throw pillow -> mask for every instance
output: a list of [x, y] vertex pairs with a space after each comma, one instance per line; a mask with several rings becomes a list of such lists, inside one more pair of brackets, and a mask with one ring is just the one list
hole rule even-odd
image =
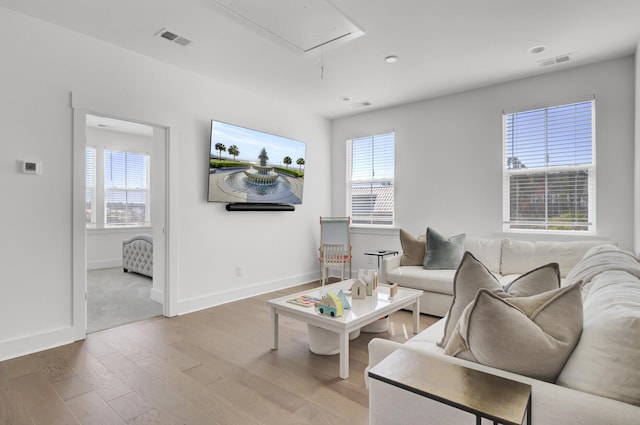
[[426, 269], [456, 269], [459, 265], [463, 255], [464, 251], [465, 234], [459, 234], [447, 239], [432, 229], [428, 227], [426, 233], [426, 251], [423, 266]]
[[554, 383], [578, 341], [582, 332], [583, 316], [581, 289], [579, 283], [528, 297], [503, 298], [487, 289], [480, 289], [474, 300], [464, 311], [445, 349], [445, 354], [451, 355], [503, 370]]
[[422, 265], [424, 260], [426, 242], [423, 236], [416, 238], [412, 235], [404, 230], [400, 228], [400, 241], [402, 248], [403, 254], [400, 261], [400, 266], [413, 266]]
[[441, 347], [445, 347], [464, 310], [474, 299], [479, 289], [487, 289], [504, 298], [511, 296], [528, 296], [559, 288], [561, 282], [558, 263], [552, 263], [542, 266], [520, 276], [504, 288], [501, 285], [494, 275], [470, 252], [465, 252], [462, 260], [454, 277], [453, 286], [453, 300], [446, 317], [444, 338], [437, 344]]

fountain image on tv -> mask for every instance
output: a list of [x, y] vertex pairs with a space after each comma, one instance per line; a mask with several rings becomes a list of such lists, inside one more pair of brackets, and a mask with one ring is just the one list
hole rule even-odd
[[294, 205], [302, 203], [304, 180], [306, 144], [300, 141], [274, 135], [218, 121], [211, 120], [209, 165], [208, 202], [223, 202], [232, 205], [241, 204], [270, 205]]

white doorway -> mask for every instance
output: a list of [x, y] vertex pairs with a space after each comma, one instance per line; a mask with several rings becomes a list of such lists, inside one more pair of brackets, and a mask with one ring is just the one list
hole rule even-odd
[[[167, 261], [166, 257], [167, 177], [168, 129], [161, 126], [139, 123], [126, 119], [74, 109], [74, 290], [73, 322], [76, 340], [84, 338], [88, 330], [93, 331], [147, 318], [156, 313], [167, 315]], [[131, 152], [129, 163], [148, 154], [146, 177], [147, 191], [137, 183], [125, 191], [133, 201], [125, 209], [114, 208], [113, 193], [106, 195], [104, 170], [107, 165], [112, 166], [110, 160], [105, 161], [105, 152], [112, 157], [115, 152]], [[125, 273], [122, 267], [122, 241], [138, 234], [147, 234], [153, 237], [153, 277]], [[96, 169], [92, 179], [86, 177], [92, 161]], [[111, 318], [100, 316], [115, 313], [116, 317]], [[93, 149], [94, 160], [88, 152]], [[133, 294], [139, 299], [130, 299]], [[96, 310], [88, 310], [92, 305]]]

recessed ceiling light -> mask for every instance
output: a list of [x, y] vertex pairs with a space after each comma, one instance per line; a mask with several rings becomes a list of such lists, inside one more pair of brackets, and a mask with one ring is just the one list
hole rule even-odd
[[388, 63], [394, 63], [398, 61], [398, 56], [394, 55], [390, 55], [385, 58], [385, 61]]
[[351, 100], [351, 98], [347, 96], [344, 96], [340, 97], [340, 100], [344, 102], [347, 102]]
[[530, 47], [527, 51], [532, 54], [536, 54], [540, 53], [544, 51], [549, 47], [545, 45], [535, 45], [537, 46]]

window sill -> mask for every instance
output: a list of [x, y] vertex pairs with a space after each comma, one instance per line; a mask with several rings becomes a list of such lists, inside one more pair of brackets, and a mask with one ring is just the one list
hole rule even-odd
[[397, 235], [399, 231], [398, 227], [392, 226], [386, 227], [379, 226], [357, 225], [351, 225], [350, 230], [351, 234], [376, 235], [380, 235], [384, 236], [391, 235]]
[[518, 239], [532, 238], [533, 237], [543, 240], [600, 240], [607, 241], [611, 239], [605, 236], [599, 235], [595, 232], [591, 231], [585, 232], [561, 231], [537, 231], [533, 230], [529, 231], [520, 231], [504, 230], [503, 232], [494, 234], [495, 237]]
[[95, 228], [87, 228], [87, 234], [129, 234], [133, 232], [144, 233], [152, 233], [154, 227], [150, 226], [124, 226], [122, 227], [117, 227]]

